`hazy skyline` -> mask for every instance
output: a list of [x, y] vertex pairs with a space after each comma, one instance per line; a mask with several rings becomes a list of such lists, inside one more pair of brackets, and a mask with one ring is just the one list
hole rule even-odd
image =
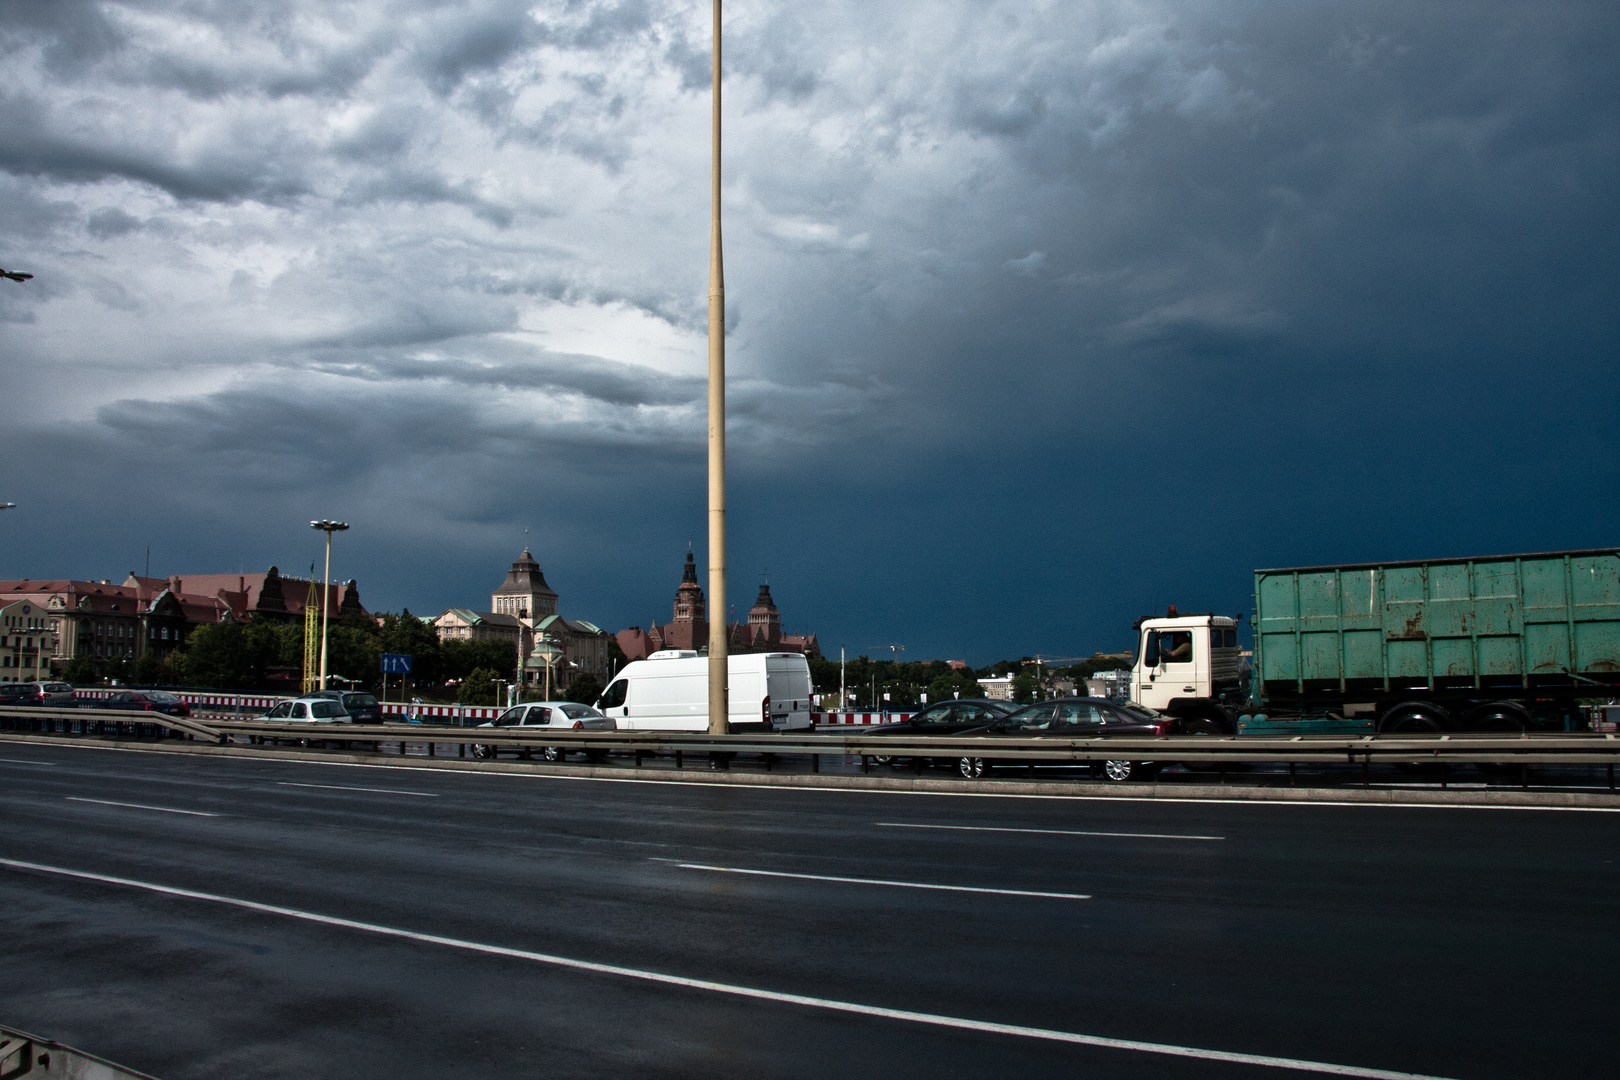
[[[1252, 568], [1615, 545], [1619, 377], [1620, 14], [1612, 4], [834, 2], [809, 8], [736, 0], [727, 4], [724, 194], [730, 373], [730, 599], [744, 613], [766, 566], [788, 629], [817, 632], [826, 651], [903, 641], [910, 659], [1088, 653], [1128, 646], [1131, 619], [1156, 607], [1247, 612]], [[703, 382], [707, 255], [709, 5], [689, 2], [0, 2], [0, 265], [37, 276], [0, 285], [0, 388], [10, 409], [0, 477], [0, 576], [120, 578], [152, 551], [152, 573], [305, 571], [322, 546], [310, 518], [344, 518], [332, 564], [374, 610], [481, 607], [527, 539], [568, 615], [615, 629], [666, 620], [689, 541], [704, 562]]]

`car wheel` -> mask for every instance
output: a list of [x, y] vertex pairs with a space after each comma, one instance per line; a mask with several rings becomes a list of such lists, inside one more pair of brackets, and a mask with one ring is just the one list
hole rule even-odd
[[541, 749], [541, 756], [545, 761], [554, 763], [564, 761], [565, 753], [560, 747], [552, 746], [548, 746]]
[[472, 753], [473, 757], [481, 759], [489, 759], [495, 757], [495, 749], [492, 745], [478, 744], [472, 745]]
[[1141, 768], [1136, 762], [1117, 760], [1104, 761], [1103, 768], [1104, 777], [1110, 782], [1125, 782], [1139, 778], [1142, 774]]
[[987, 765], [983, 758], [963, 757], [958, 760], [957, 768], [959, 775], [965, 779], [974, 779], [982, 777], [987, 770]]
[[884, 766], [892, 764], [895, 760], [894, 755], [869, 755], [868, 759], [873, 765]]

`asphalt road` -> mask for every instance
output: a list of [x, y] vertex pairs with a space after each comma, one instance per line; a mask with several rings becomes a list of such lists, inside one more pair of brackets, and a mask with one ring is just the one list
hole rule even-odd
[[[1589, 811], [1149, 802], [754, 788], [457, 773], [0, 743], [0, 1021], [172, 1080], [225, 1077], [755, 1077], [952, 1076], [1240, 1078], [1404, 1072], [1462, 1079], [1616, 1075], [1613, 1018], [1620, 986], [1620, 814]], [[1291, 1059], [1290, 1066], [1221, 1054]]]

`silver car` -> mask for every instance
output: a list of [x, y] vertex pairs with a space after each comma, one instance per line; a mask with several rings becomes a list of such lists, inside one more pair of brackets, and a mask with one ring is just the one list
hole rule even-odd
[[289, 722], [347, 722], [351, 719], [340, 700], [311, 697], [281, 702], [260, 719], [266, 721]]
[[[572, 702], [537, 702], [514, 706], [492, 721], [477, 727], [529, 731], [539, 734], [546, 730], [616, 730], [616, 722], [591, 706]], [[473, 748], [474, 757], [495, 758], [502, 747], [496, 744], [476, 744]], [[556, 746], [541, 747], [543, 760], [554, 762], [563, 760], [569, 750]], [[582, 751], [591, 762], [603, 760], [607, 751], [593, 749]], [[532, 756], [529, 747], [514, 748], [523, 759]]]

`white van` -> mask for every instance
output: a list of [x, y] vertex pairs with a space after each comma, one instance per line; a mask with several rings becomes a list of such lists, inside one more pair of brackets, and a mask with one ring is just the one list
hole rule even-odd
[[[644, 660], [629, 663], [605, 689], [595, 705], [621, 729], [708, 730], [708, 658], [690, 650], [661, 650]], [[728, 656], [729, 721], [732, 730], [760, 729], [801, 730], [810, 728], [812, 685], [807, 659], [798, 653], [760, 653]]]

